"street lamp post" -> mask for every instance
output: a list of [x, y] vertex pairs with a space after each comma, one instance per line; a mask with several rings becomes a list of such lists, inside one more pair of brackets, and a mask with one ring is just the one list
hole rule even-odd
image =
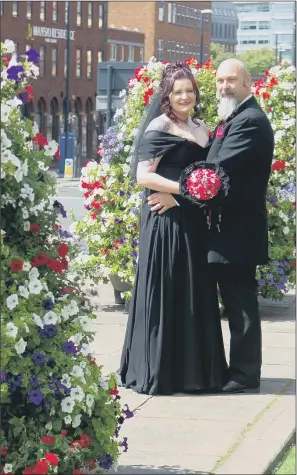
[[201, 29], [200, 48], [200, 61], [202, 65], [204, 62], [204, 15], [211, 14], [213, 10], [209, 9], [204, 9], [200, 11], [201, 13]]
[[[70, 100], [70, 11], [71, 1], [67, 1], [67, 9], [68, 13], [67, 20], [67, 42], [66, 47], [67, 55], [66, 60], [67, 64], [66, 75], [66, 84], [65, 105], [64, 125], [65, 139], [65, 161], [68, 157], [69, 143], [69, 114], [70, 110], [69, 106]], [[64, 169], [65, 172], [65, 166]]]

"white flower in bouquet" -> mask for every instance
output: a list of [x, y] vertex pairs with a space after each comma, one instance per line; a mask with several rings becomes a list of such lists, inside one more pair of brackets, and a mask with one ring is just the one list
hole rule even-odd
[[76, 386], [71, 389], [71, 398], [75, 401], [83, 402], [82, 401], [84, 400], [85, 394], [81, 386]]
[[3, 128], [2, 130], [1, 128], [1, 150], [3, 150], [7, 148], [10, 148], [12, 144], [11, 140], [8, 138], [6, 133]]
[[286, 225], [283, 229], [283, 233], [286, 235], [289, 234], [290, 230], [291, 229], [287, 226]]
[[3, 164], [9, 162], [10, 162], [17, 167], [21, 167], [21, 163], [19, 159], [12, 153], [10, 149], [7, 149], [2, 152], [1, 153], [1, 160]]
[[66, 398], [62, 400], [61, 406], [61, 410], [66, 413], [72, 413], [75, 406], [75, 401], [69, 396], [66, 397]]
[[109, 380], [109, 377], [101, 375], [98, 382], [100, 386], [101, 387], [105, 390], [107, 390], [109, 386], [108, 384]]
[[6, 333], [9, 337], [16, 338], [16, 337], [18, 333], [18, 327], [12, 322], [8, 322], [6, 326], [6, 330], [7, 329]]
[[18, 297], [17, 294], [13, 294], [8, 297], [7, 297], [6, 301], [7, 307], [11, 310], [13, 310], [19, 303]]
[[23, 354], [27, 346], [27, 342], [22, 338], [16, 343], [15, 348], [18, 355], [19, 355]]

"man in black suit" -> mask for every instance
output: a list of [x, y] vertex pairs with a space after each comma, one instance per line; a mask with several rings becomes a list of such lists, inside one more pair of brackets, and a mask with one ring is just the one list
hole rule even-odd
[[[236, 59], [229, 59], [220, 64], [216, 74], [217, 96], [219, 100], [218, 114], [222, 120], [215, 131], [214, 138], [206, 161], [219, 164], [225, 171], [229, 177], [230, 188], [227, 196], [218, 208], [210, 205], [211, 215], [210, 223], [208, 260], [213, 277], [219, 285], [223, 302], [229, 322], [230, 334], [230, 362], [223, 393], [259, 391], [262, 358], [261, 343], [261, 325], [258, 308], [256, 274], [257, 265], [265, 264], [269, 261], [268, 250], [268, 224], [266, 204], [266, 195], [273, 157], [274, 139], [272, 128], [267, 117], [251, 93], [251, 78], [243, 63]], [[152, 211], [167, 209], [177, 204], [172, 195], [165, 193], [156, 193], [150, 196]]]
[[216, 129], [215, 136], [206, 161], [219, 164], [229, 176], [229, 193], [220, 206], [220, 210], [216, 209], [212, 210], [208, 259], [211, 266], [214, 279], [218, 282], [229, 323], [231, 337], [230, 344], [230, 361], [227, 385], [223, 387], [224, 392], [240, 392], [258, 390], [260, 385], [261, 361], [261, 324], [259, 314], [257, 297], [256, 266], [268, 263], [268, 224], [266, 204], [266, 195], [273, 157], [274, 143], [273, 131], [268, 119], [251, 93], [251, 77], [241, 62], [235, 59], [229, 59], [220, 64], [216, 76], [217, 95], [220, 100], [218, 112], [222, 121]]

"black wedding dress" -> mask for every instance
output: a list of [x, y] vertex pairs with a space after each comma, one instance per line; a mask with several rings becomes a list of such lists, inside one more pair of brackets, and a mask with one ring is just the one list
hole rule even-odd
[[[207, 259], [207, 224], [203, 209], [178, 196], [180, 207], [174, 207], [161, 215], [151, 211], [146, 199], [153, 190], [145, 190], [141, 213], [139, 258], [122, 355], [119, 373], [124, 386], [140, 393], [169, 395], [178, 392], [190, 392], [214, 390], [222, 388], [226, 365], [217, 295], [216, 284], [209, 279]], [[195, 143], [165, 132], [148, 132], [146, 136], [143, 158], [162, 156], [156, 172], [166, 178], [177, 181], [186, 166], [196, 161], [205, 160], [208, 151]]]

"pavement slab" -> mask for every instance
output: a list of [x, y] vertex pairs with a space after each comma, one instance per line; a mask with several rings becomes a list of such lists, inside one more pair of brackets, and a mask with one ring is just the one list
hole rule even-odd
[[[113, 468], [109, 473], [132, 474], [170, 473], [175, 474], [189, 473], [206, 474], [264, 474], [291, 439], [295, 430], [295, 295], [289, 294], [280, 302], [260, 300], [263, 337], [263, 359], [261, 389], [259, 394], [209, 395], [193, 395], [177, 394], [170, 396], [150, 396], [138, 394], [130, 390], [119, 388], [123, 404], [128, 404], [135, 414], [135, 418], [127, 420], [122, 429], [122, 435], [128, 437], [129, 451], [121, 455], [118, 466]], [[96, 333], [92, 348], [94, 356], [105, 372], [116, 371], [119, 366], [122, 347], [128, 315], [123, 306], [114, 304], [113, 286], [100, 284], [97, 288], [98, 314], [95, 324]], [[227, 356], [229, 351], [229, 332], [227, 320], [223, 319], [222, 326]]]

